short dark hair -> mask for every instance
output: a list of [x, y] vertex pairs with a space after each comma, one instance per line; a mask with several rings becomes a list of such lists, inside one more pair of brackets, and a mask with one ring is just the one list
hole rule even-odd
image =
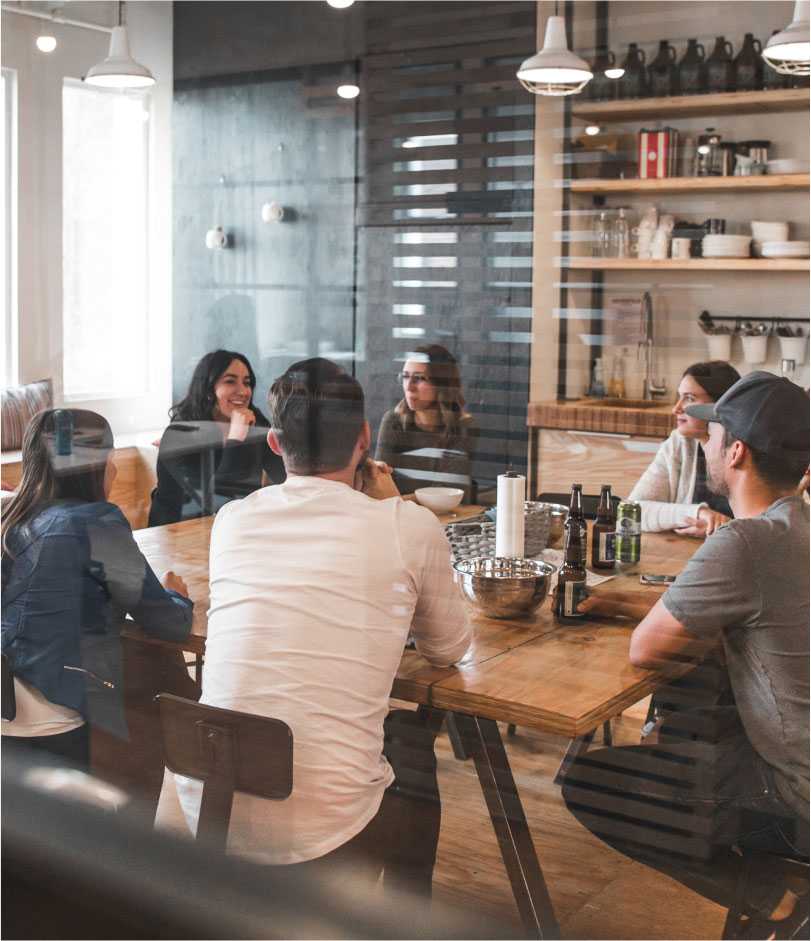
[[313, 358], [295, 363], [273, 383], [268, 396], [271, 426], [283, 452], [288, 470], [300, 474], [313, 474], [337, 471], [348, 465], [364, 422], [364, 392], [359, 382], [334, 363], [324, 358]]
[[[747, 445], [751, 455], [755, 471], [764, 483], [778, 489], [785, 489], [798, 486], [807, 468], [808, 463], [807, 456], [790, 457], [784, 454], [774, 455]], [[742, 441], [724, 427], [724, 440], [723, 445], [725, 452], [737, 439]]]
[[727, 362], [722, 360], [712, 360], [693, 364], [684, 371], [683, 376], [691, 376], [711, 398], [714, 403], [741, 378], [737, 370]]

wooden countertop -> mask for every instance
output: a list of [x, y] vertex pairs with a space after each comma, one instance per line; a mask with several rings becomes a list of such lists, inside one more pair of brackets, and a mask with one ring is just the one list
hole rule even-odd
[[528, 406], [527, 425], [532, 428], [538, 428], [589, 431], [646, 436], [665, 439], [673, 429], [672, 403], [667, 399], [652, 405], [635, 399], [613, 400], [626, 403], [622, 405], [605, 404], [612, 400], [581, 399], [573, 401], [530, 402]]

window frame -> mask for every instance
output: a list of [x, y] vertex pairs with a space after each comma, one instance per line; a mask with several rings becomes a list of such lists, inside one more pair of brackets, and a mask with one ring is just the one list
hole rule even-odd
[[[152, 362], [155, 343], [159, 333], [154, 320], [156, 313], [153, 309], [153, 259], [151, 241], [154, 180], [153, 176], [155, 103], [152, 90], [123, 91], [115, 89], [93, 87], [92, 92], [139, 100], [149, 115], [144, 124], [143, 142], [145, 166], [143, 211], [145, 240], [144, 251], [144, 315], [145, 333], [144, 388], [140, 393], [109, 396], [89, 393], [66, 395], [62, 379], [65, 353], [63, 318], [65, 305], [59, 315], [62, 344], [59, 360], [61, 400], [64, 404], [95, 410], [105, 415], [115, 432], [136, 432], [157, 428], [163, 421], [162, 413], [158, 425], [152, 421], [145, 423], [139, 416], [145, 411], [153, 415], [158, 401], [162, 401], [165, 394]], [[65, 76], [62, 83], [63, 91], [66, 86], [90, 90], [81, 80]], [[62, 293], [67, 276], [64, 260], [64, 245], [63, 241]], [[63, 180], [65, 170], [63, 158]], [[158, 410], [163, 413], [165, 406]]]
[[18, 81], [17, 70], [3, 66], [2, 74], [4, 81], [4, 137], [3, 141], [4, 159], [3, 201], [4, 233], [3, 291], [4, 299], [3, 364], [3, 385], [16, 385], [19, 381], [20, 366], [19, 359], [18, 255], [18, 187], [19, 183], [18, 166]]

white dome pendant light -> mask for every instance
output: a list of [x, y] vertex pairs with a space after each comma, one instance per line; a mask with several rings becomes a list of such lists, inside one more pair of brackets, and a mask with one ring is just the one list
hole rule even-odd
[[517, 73], [517, 77], [524, 88], [535, 95], [554, 96], [564, 96], [579, 93], [591, 79], [593, 75], [587, 62], [570, 51], [567, 45], [565, 23], [564, 18], [558, 15], [556, 6], [556, 14], [547, 20], [543, 49], [523, 62]]
[[149, 69], [137, 62], [131, 57], [126, 27], [122, 23], [122, 2], [118, 3], [118, 24], [112, 31], [108, 56], [100, 63], [88, 70], [84, 80], [89, 85], [111, 88], [144, 88], [155, 84], [155, 79]]
[[779, 73], [793, 75], [809, 75], [811, 71], [811, 45], [809, 39], [809, 0], [796, 0], [792, 22], [783, 30], [773, 35], [768, 41], [762, 53], [764, 61]]

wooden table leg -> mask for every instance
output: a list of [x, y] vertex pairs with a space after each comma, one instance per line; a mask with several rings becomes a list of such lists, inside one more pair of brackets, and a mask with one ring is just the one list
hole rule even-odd
[[532, 839], [497, 724], [494, 720], [455, 713], [454, 718], [466, 750], [474, 759], [480, 783], [523, 924], [529, 936], [539, 938], [560, 938], [560, 931], [542, 871]]

